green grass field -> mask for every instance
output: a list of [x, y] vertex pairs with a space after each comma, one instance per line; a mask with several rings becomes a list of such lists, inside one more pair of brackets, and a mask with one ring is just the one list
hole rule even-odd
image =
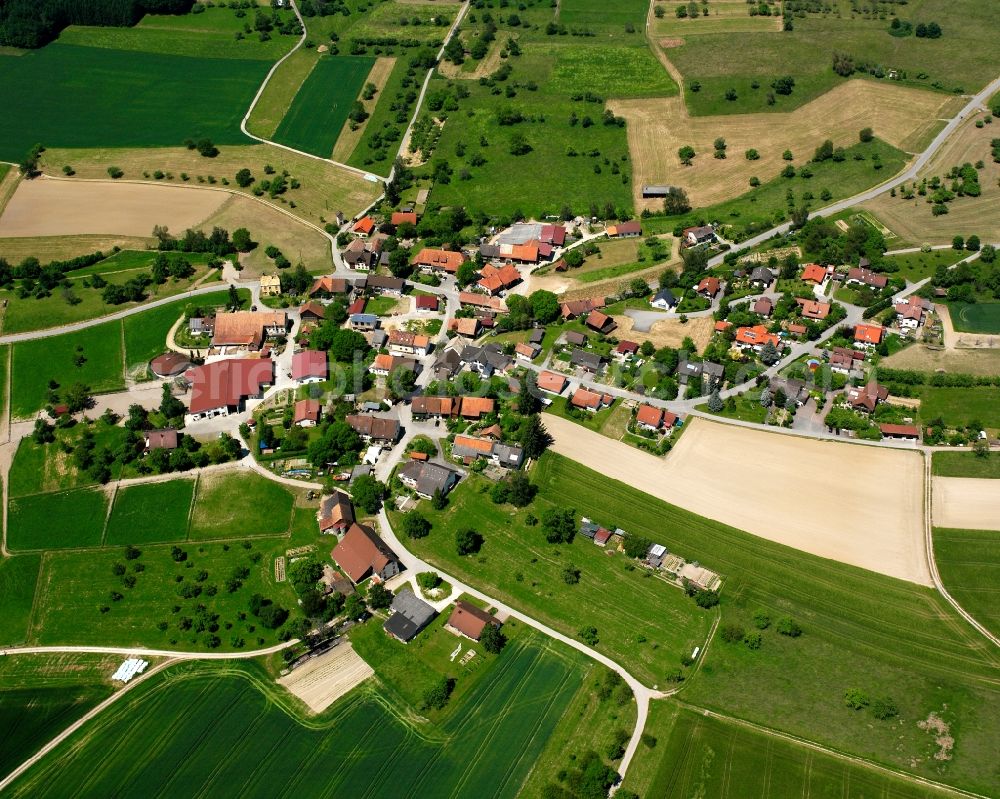
[[933, 453], [932, 468], [934, 476], [952, 477], [989, 478], [1000, 479], [1000, 458], [992, 457], [981, 458], [970, 452], [950, 452], [936, 451]]
[[0, 59], [0, 90], [11, 108], [0, 120], [0, 157], [17, 162], [32, 145], [40, 141], [49, 146], [77, 147], [100, 146], [135, 147], [178, 145], [188, 138], [208, 137], [218, 145], [248, 143], [238, 124], [269, 67], [269, 61], [216, 58], [199, 58], [55, 43], [17, 58]]
[[46, 549], [60, 549], [99, 546], [103, 534], [108, 500], [106, 494], [101, 489], [80, 489], [71, 491], [25, 496], [9, 500], [7, 545], [12, 551]]
[[294, 495], [290, 489], [254, 473], [228, 473], [205, 475], [199, 481], [190, 528], [190, 540], [197, 540], [283, 534], [289, 530]]
[[[552, 496], [594, 519], [611, 520], [723, 575], [722, 624], [752, 625], [752, 616], [761, 609], [774, 620], [789, 614], [805, 629], [801, 637], [792, 639], [765, 629], [759, 651], [714, 639], [698, 674], [684, 689], [685, 701], [766, 725], [970, 790], [989, 793], [995, 783], [992, 754], [1000, 744], [1000, 693], [995, 682], [1000, 655], [953, 611], [933, 590], [802, 553], [694, 515], [597, 474], [569, 460], [547, 453], [533, 475], [543, 497]], [[897, 702], [904, 724], [875, 725], [844, 707], [843, 691], [856, 685], [874, 696], [888, 694]], [[931, 741], [914, 723], [932, 712], [945, 712], [957, 741], [953, 759], [943, 768], [925, 756]], [[485, 566], [469, 562], [467, 579], [489, 591], [525, 590], [506, 573], [496, 585], [490, 534], [483, 525]], [[644, 648], [625, 638], [614, 653], [641, 679]], [[434, 530], [415, 551], [428, 554], [438, 531]], [[597, 608], [593, 605], [573, 611], [591, 615]], [[451, 570], [453, 543], [445, 549]], [[618, 590], [620, 604], [632, 595]], [[578, 543], [574, 543], [571, 558], [576, 560]]]
[[140, 544], [160, 542], [183, 541], [187, 536], [188, 518], [194, 492], [194, 481], [189, 479], [180, 479], [158, 483], [142, 484], [120, 489], [116, 495], [105, 535], [105, 543], [109, 545], [122, 544]]
[[559, 21], [572, 28], [596, 29], [604, 26], [622, 28], [628, 23], [638, 24], [640, 30], [649, 6], [642, 0], [619, 0], [612, 5], [600, 0], [563, 0], [559, 7]]
[[[29, 437], [22, 439], [18, 446], [8, 478], [9, 497], [19, 497], [50, 492], [58, 492], [95, 485], [96, 481], [85, 471], [79, 469], [70, 454], [63, 451], [60, 441], [74, 446], [83, 434], [84, 429], [89, 429], [94, 435], [95, 446], [99, 448], [105, 447], [114, 452], [124, 438], [124, 427], [108, 425], [99, 419], [87, 427], [79, 425], [58, 432], [56, 441], [45, 444], [37, 444]], [[112, 469], [112, 478], [117, 480], [121, 468], [116, 464]]]
[[982, 624], [996, 634], [1000, 634], [1000, 539], [994, 531], [935, 528], [933, 533], [935, 557], [944, 585], [957, 601]]
[[897, 274], [911, 282], [915, 282], [934, 275], [938, 267], [943, 266], [947, 267], [966, 257], [967, 253], [950, 248], [945, 250], [934, 250], [928, 253], [919, 252], [888, 256], [884, 260], [899, 267]]
[[[13, 418], [26, 418], [47, 405], [49, 380], [55, 380], [64, 390], [78, 381], [88, 385], [93, 393], [119, 390], [124, 387], [121, 321], [113, 321], [87, 328], [76, 332], [21, 342], [14, 345], [12, 368], [11, 414]], [[81, 354], [85, 360], [78, 366], [74, 360]]]
[[0, 659], [0, 774], [7, 774], [92, 707], [110, 695], [112, 689], [108, 680], [120, 659], [98, 655], [63, 654], [10, 656]]
[[763, 796], [783, 797], [802, 796], [839, 797], [843, 799], [865, 799], [876, 796], [894, 799], [926, 799], [956, 795], [914, 784], [862, 765], [857, 765], [725, 720], [706, 716], [668, 700], [654, 704], [648, 728], [659, 733], [656, 748], [639, 747], [640, 759], [633, 764], [624, 784], [627, 789], [642, 789], [641, 795], [666, 799], [684, 799], [695, 796], [710, 797]]
[[274, 135], [276, 141], [324, 158], [329, 158], [349, 113], [374, 63], [375, 58], [328, 56], [319, 60], [297, 92]]
[[[260, 670], [251, 665], [182, 666], [150, 680], [95, 722], [83, 735], [61, 747], [15, 785], [11, 796], [63, 796], [68, 792], [95, 795], [167, 791], [173, 794], [231, 797], [274, 796], [275, 786], [331, 796], [463, 795], [488, 784], [491, 797], [516, 797], [546, 739], [580, 684], [580, 658], [537, 645], [510, 647], [492, 674], [464, 701], [455, 704], [443, 725], [416, 727], [400, 718], [398, 707], [380, 697], [382, 690], [372, 681], [306, 725], [290, 707], [290, 699]], [[198, 741], [211, 741], [211, 746], [191, 746]]]
[[581, 86], [606, 97], [658, 97], [675, 95], [679, 89], [646, 47], [632, 47], [583, 44], [563, 44], [554, 49], [556, 58], [547, 87], [548, 92], [569, 96], [579, 91]]
[[924, 386], [919, 388], [919, 396], [921, 400], [920, 415], [925, 421], [940, 418], [950, 425], [963, 425], [976, 421], [988, 428], [1000, 428], [1000, 388], [979, 387], [971, 388], [960, 388]]
[[[421, 511], [434, 525], [429, 537], [406, 543], [414, 552], [455, 576], [486, 586], [495, 595], [570, 636], [591, 623], [599, 630], [599, 650], [628, 664], [634, 674], [650, 684], [664, 682], [665, 674], [677, 668], [680, 657], [703, 643], [713, 615], [698, 608], [682, 591], [638, 569], [628, 572], [623, 555], [610, 556], [586, 538], [578, 537], [571, 545], [548, 545], [540, 526], [529, 527], [524, 522], [529, 513], [538, 518], [548, 506], [576, 506], [578, 514], [584, 512], [573, 492], [566, 494], [567, 483], [558, 462], [545, 457], [532, 476], [542, 489], [532, 504], [521, 511], [494, 505], [486, 492], [490, 482], [470, 476], [452, 494], [447, 509], [436, 513], [424, 502]], [[486, 541], [479, 556], [459, 557], [455, 550], [455, 530], [468, 526], [478, 530]], [[629, 529], [627, 521], [604, 510], [592, 517], [607, 525], [622, 525]], [[570, 564], [582, 571], [578, 585], [566, 585], [561, 572]]]
[[[274, 584], [274, 557], [284, 554], [288, 539], [255, 539], [248, 550], [241, 545], [182, 543], [185, 560], [175, 561], [171, 544], [140, 544], [141, 556], [137, 561], [126, 561], [121, 546], [77, 552], [48, 552], [43, 560], [29, 638], [40, 644], [141, 646], [185, 650], [233, 650], [270, 646], [278, 641], [278, 631], [265, 630], [247, 610], [251, 594], [260, 593], [292, 612], [289, 619], [300, 618], [290, 584]], [[249, 570], [235, 591], [227, 590], [226, 583], [238, 567]], [[125, 576], [116, 576], [112, 569], [116, 562], [128, 566]], [[123, 577], [135, 578], [135, 584], [128, 588]], [[114, 600], [112, 592], [122, 596]]]
[[1000, 333], [1000, 303], [990, 302], [971, 304], [949, 302], [950, 315], [956, 331], [974, 333]]
[[0, 645], [6, 646], [23, 642], [27, 636], [27, 631], [41, 560], [41, 555], [20, 555], [20, 556], [0, 558], [0, 605], [6, 610], [0, 617]]

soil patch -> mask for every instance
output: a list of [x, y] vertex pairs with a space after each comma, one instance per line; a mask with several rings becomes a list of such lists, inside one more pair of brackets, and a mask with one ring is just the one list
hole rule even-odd
[[961, 529], [1000, 530], [1000, 494], [995, 480], [980, 478], [933, 477], [933, 521], [935, 526]]
[[375, 671], [354, 651], [350, 642], [343, 641], [330, 651], [313, 659], [278, 680], [280, 684], [305, 703], [313, 713], [321, 713], [341, 697], [373, 675]]
[[627, 339], [641, 343], [649, 339], [657, 348], [666, 347], [679, 348], [685, 337], [689, 337], [694, 341], [698, 352], [704, 351], [713, 334], [715, 321], [711, 316], [694, 318], [682, 323], [677, 317], [654, 322], [648, 332], [634, 330], [635, 320], [628, 316], [618, 315], [612, 317], [619, 326], [615, 334], [619, 339]]

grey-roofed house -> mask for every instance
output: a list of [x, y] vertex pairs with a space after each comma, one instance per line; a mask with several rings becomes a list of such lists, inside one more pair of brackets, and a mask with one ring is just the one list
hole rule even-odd
[[404, 279], [381, 275], [369, 275], [367, 281], [366, 289], [377, 294], [402, 295], [406, 284]]
[[519, 468], [523, 462], [524, 457], [522, 448], [517, 445], [511, 445], [497, 442], [494, 446], [493, 453], [493, 460], [505, 468]]
[[711, 388], [715, 388], [723, 382], [725, 377], [725, 368], [722, 364], [706, 361], [702, 363], [702, 373], [703, 379], [707, 379]]
[[603, 360], [598, 354], [578, 349], [575, 349], [571, 355], [570, 362], [572, 366], [579, 367], [591, 373], [596, 373], [600, 371], [603, 365]]
[[439, 380], [450, 380], [461, 369], [462, 361], [461, 355], [457, 349], [449, 348], [439, 353], [432, 367], [432, 379], [436, 381]]
[[383, 626], [386, 633], [404, 643], [411, 641], [435, 618], [436, 612], [432, 606], [417, 597], [409, 587], [404, 587], [394, 598], [390, 607], [392, 613]]
[[642, 190], [642, 197], [647, 199], [652, 198], [665, 198], [673, 187], [669, 185], [664, 184], [662, 185], [643, 185]]
[[749, 282], [767, 288], [773, 283], [775, 276], [773, 272], [767, 267], [758, 266], [751, 271], [749, 277]]
[[376, 349], [381, 349], [386, 346], [388, 335], [386, 331], [379, 328], [372, 330], [369, 339], [371, 346]]
[[672, 291], [668, 288], [663, 288], [654, 295], [650, 302], [650, 306], [663, 310], [670, 310], [677, 306], [677, 300]]
[[496, 259], [500, 257], [501, 251], [499, 245], [487, 244], [482, 244], [479, 248], [479, 252], [485, 261], [486, 260]]
[[423, 498], [430, 499], [437, 489], [445, 496], [457, 482], [459, 477], [457, 473], [438, 464], [424, 461], [411, 461], [402, 467], [397, 474], [403, 484], [410, 488]]
[[700, 379], [703, 367], [701, 362], [690, 362], [686, 360], [679, 361], [677, 369], [678, 381], [680, 385], [687, 385], [689, 380], [693, 380]]
[[545, 334], [545, 328], [534, 328], [531, 333], [528, 340], [529, 343], [541, 345], [543, 342]]
[[489, 378], [496, 372], [503, 372], [508, 370], [513, 363], [512, 359], [508, 356], [497, 346], [492, 344], [481, 347], [471, 345], [464, 348], [461, 354], [461, 360], [470, 370], [475, 371], [483, 378]]
[[770, 382], [770, 387], [772, 394], [780, 389], [785, 394], [786, 398], [793, 399], [798, 406], [802, 406], [809, 398], [809, 392], [804, 381], [792, 378], [772, 378]]
[[564, 339], [566, 343], [575, 346], [584, 346], [588, 340], [585, 334], [575, 331], [568, 331], [564, 333]]

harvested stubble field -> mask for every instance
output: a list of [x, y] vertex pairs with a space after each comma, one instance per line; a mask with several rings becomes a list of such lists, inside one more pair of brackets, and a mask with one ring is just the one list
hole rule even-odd
[[[793, 151], [795, 167], [804, 165], [826, 138], [843, 147], [857, 143], [860, 129], [872, 126], [879, 138], [903, 150], [918, 150], [937, 124], [936, 119], [950, 98], [937, 93], [862, 80], [850, 80], [795, 110], [781, 114], [763, 113], [705, 117], [690, 116], [681, 98], [615, 99], [608, 102], [611, 109], [628, 120], [627, 131], [634, 172], [633, 189], [637, 208], [662, 209], [662, 201], [641, 199], [641, 187], [645, 184], [670, 184], [684, 187], [693, 206], [708, 206], [746, 193], [750, 177], [757, 176], [764, 182], [778, 175], [787, 164], [781, 156], [786, 149]], [[697, 152], [691, 167], [682, 166], [677, 153], [680, 146], [691, 145]], [[724, 138], [728, 147], [726, 159], [713, 158], [713, 143], [718, 136]], [[758, 161], [746, 160], [745, 151], [752, 148], [760, 152]]]
[[[263, 672], [252, 666], [181, 666], [151, 679], [26, 774], [11, 790], [11, 796], [111, 795], [127, 789], [144, 795], [161, 791], [182, 795], [204, 794], [221, 797], [272, 797], [277, 785], [294, 792], [305, 788], [320, 795], [387, 797], [422, 795], [459, 796], [486, 785], [496, 798], [517, 796], [542, 748], [581, 681], [580, 657], [532, 645], [508, 647], [495, 671], [450, 712], [441, 726], [415, 728], [400, 709], [374, 691], [358, 690], [320, 717], [306, 721], [287, 703]], [[192, 741], [212, 742], [192, 749]], [[158, 757], [147, 757], [152, 747]]]
[[338, 645], [328, 652], [311, 660], [280, 679], [278, 683], [303, 702], [312, 713], [322, 713], [340, 698], [372, 676], [376, 672], [355, 651], [349, 641]]
[[921, 178], [937, 176], [943, 177], [952, 167], [982, 161], [984, 166], [979, 172], [981, 195], [977, 197], [957, 197], [947, 204], [949, 213], [934, 217], [928, 198], [916, 195], [913, 200], [904, 200], [901, 196], [893, 197], [885, 194], [860, 206], [870, 211], [902, 240], [917, 245], [950, 243], [956, 232], [979, 235], [984, 243], [1000, 241], [1000, 165], [992, 160], [990, 140], [1000, 135], [996, 122], [978, 129], [974, 123], [984, 116], [973, 114], [948, 139], [917, 177]]
[[82, 182], [43, 178], [23, 181], [0, 217], [0, 237], [31, 237], [90, 234], [116, 234], [139, 237], [149, 235], [155, 225], [166, 225], [172, 230], [180, 231], [195, 225], [215, 212], [228, 197], [224, 192], [199, 190], [190, 187], [109, 182]]
[[60, 234], [52, 236], [4, 238], [0, 240], [0, 257], [4, 258], [14, 265], [28, 257], [37, 257], [42, 264], [54, 260], [67, 260], [81, 255], [99, 251], [107, 253], [117, 246], [123, 249], [134, 250], [144, 250], [156, 241], [148, 236], [135, 237], [114, 235], [87, 234], [74, 236]]
[[953, 528], [976, 530], [991, 530], [1000, 531], [1000, 487], [995, 480], [987, 478], [933, 477], [933, 521], [935, 526]]
[[[545, 421], [555, 440], [554, 450], [618, 480], [691, 511], [803, 551], [924, 585], [931, 584], [924, 555], [921, 510], [921, 461], [917, 454], [830, 442], [821, 442], [694, 419], [666, 460], [584, 430], [561, 418]], [[815, 474], [838, 486], [838, 501], [856, 510], [850, 524], [836, 514], [816, 514]]]
[[896, 369], [910, 369], [918, 371], [943, 371], [979, 375], [994, 375], [1000, 372], [1000, 349], [932, 349], [922, 344], [914, 344], [881, 361], [884, 366]]
[[[71, 165], [80, 179], [108, 179], [108, 166], [117, 166], [124, 172], [123, 180], [144, 180], [144, 173], [154, 174], [157, 169], [173, 176], [173, 183], [183, 184], [182, 173], [188, 174], [192, 185], [202, 185], [198, 177], [207, 181], [211, 175], [220, 186], [223, 178], [228, 178], [230, 191], [252, 196], [252, 186], [242, 190], [235, 182], [235, 173], [244, 168], [249, 169], [256, 181], [270, 178], [263, 169], [269, 164], [279, 173], [287, 171], [302, 184], [299, 189], [290, 189], [272, 202], [295, 215], [320, 226], [324, 219], [333, 219], [338, 209], [351, 216], [371, 202], [379, 193], [378, 186], [328, 162], [293, 153], [269, 144], [220, 145], [216, 158], [206, 159], [196, 151], [180, 146], [120, 149], [116, 148], [47, 149], [42, 155], [41, 167], [47, 175], [60, 175], [63, 165]], [[149, 236], [151, 229], [141, 233]]]

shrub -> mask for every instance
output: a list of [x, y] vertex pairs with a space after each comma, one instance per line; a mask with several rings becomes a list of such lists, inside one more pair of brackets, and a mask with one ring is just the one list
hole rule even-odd
[[746, 634], [743, 640], [748, 649], [755, 650], [760, 648], [762, 644], [762, 637], [761, 633], [757, 631], [753, 631]]
[[779, 619], [776, 625], [776, 629], [780, 634], [794, 638], [800, 636], [802, 632], [801, 627], [792, 619], [788, 617], [784, 617]]
[[582, 627], [578, 632], [578, 637], [590, 646], [594, 646], [599, 642], [599, 638], [597, 628], [593, 626]]
[[871, 710], [872, 714], [876, 719], [885, 720], [894, 717], [898, 714], [898, 709], [892, 699], [888, 697], [881, 697], [874, 700], [871, 705]]
[[763, 611], [758, 610], [754, 615], [753, 621], [756, 628], [762, 630], [767, 629], [770, 625], [770, 617]]
[[852, 688], [845, 690], [844, 698], [845, 704], [850, 708], [856, 710], [860, 710], [869, 705], [869, 697], [865, 692], [857, 688]]
[[742, 626], [734, 624], [723, 626], [720, 634], [723, 641], [727, 643], [732, 643], [743, 640], [745, 632]]

